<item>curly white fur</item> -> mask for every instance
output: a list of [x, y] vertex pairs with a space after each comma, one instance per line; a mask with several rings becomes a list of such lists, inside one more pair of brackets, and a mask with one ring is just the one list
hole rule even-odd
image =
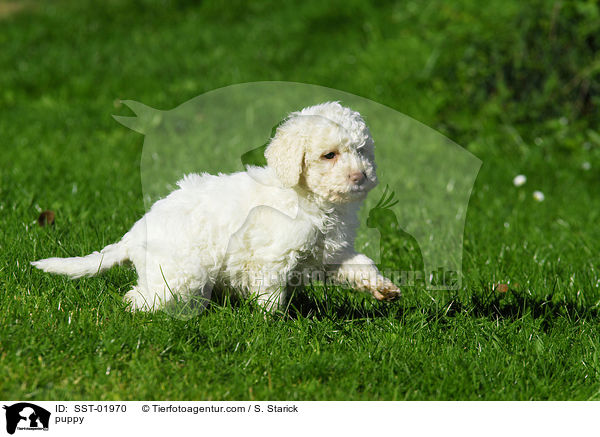
[[120, 241], [85, 257], [44, 259], [31, 264], [47, 272], [64, 274], [74, 278], [94, 275], [115, 265], [127, 262], [133, 263], [139, 276], [138, 283], [125, 296], [132, 309], [154, 310], [163, 306], [174, 296], [185, 298], [198, 294], [207, 295], [213, 289], [232, 289], [244, 296], [255, 294], [266, 309], [281, 308], [286, 299], [288, 275], [310, 267], [331, 270], [337, 280], [372, 294], [379, 300], [389, 300], [399, 296], [399, 288], [379, 273], [372, 260], [354, 251], [354, 238], [357, 225], [357, 211], [367, 192], [377, 184], [373, 139], [360, 114], [335, 102], [327, 102], [292, 113], [279, 128], [265, 151], [268, 167], [249, 167], [247, 171], [229, 175], [191, 174], [178, 181], [179, 188], [163, 199], [157, 201]]

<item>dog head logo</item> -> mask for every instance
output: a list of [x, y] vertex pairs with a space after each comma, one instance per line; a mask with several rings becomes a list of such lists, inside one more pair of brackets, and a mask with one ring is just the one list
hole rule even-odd
[[[145, 206], [149, 208], [157, 199], [165, 196], [175, 188], [175, 184], [185, 173], [230, 173], [242, 171], [250, 165], [264, 165], [266, 149], [285, 116], [302, 108], [328, 101], [339, 101], [362, 115], [374, 139], [378, 186], [371, 190], [360, 212], [360, 225], [355, 242], [356, 249], [378, 262], [382, 261], [381, 248], [404, 233], [414, 240], [422, 260], [422, 275], [426, 289], [460, 288], [464, 226], [470, 194], [481, 164], [480, 160], [436, 131], [392, 109], [363, 98], [332, 89], [312, 85], [283, 82], [260, 82], [229, 86], [203, 94], [171, 110], [157, 110], [133, 101], [121, 102], [135, 113], [135, 117], [115, 116], [116, 121], [145, 135], [140, 167]], [[435, 281], [439, 271], [452, 273], [457, 277], [451, 283]]]
[[48, 430], [50, 417], [51, 413], [43, 408], [31, 403], [19, 403], [9, 406], [4, 406], [6, 417], [6, 429], [9, 434], [14, 434], [16, 430]]

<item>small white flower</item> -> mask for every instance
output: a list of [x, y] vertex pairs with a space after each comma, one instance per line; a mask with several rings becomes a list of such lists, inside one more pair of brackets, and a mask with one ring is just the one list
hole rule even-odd
[[586, 161], [587, 162], [583, 162], [581, 166], [583, 170], [587, 171], [591, 169], [591, 165], [590, 163]]
[[519, 187], [525, 184], [527, 180], [526, 176], [524, 175], [517, 175], [513, 180], [513, 184], [517, 187]]
[[546, 199], [545, 198], [544, 194], [540, 191], [534, 191], [533, 193], [533, 197], [536, 201], [541, 202], [542, 202]]

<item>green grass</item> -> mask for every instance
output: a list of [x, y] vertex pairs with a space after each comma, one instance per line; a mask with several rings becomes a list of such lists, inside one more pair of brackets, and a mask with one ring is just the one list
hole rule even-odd
[[[475, 0], [387, 3], [377, 7], [359, 1], [329, 6], [321, 2], [285, 2], [277, 6], [247, 6], [234, 1], [227, 7], [189, 1], [112, 1], [99, 8], [90, 2], [63, 1], [27, 2], [20, 12], [0, 17], [0, 397], [4, 399], [163, 399], [432, 400], [597, 399], [600, 395], [600, 276], [600, 232], [598, 100], [598, 6], [589, 1], [566, 2], [557, 10], [554, 2], [491, 1], [484, 9]], [[251, 302], [214, 304], [199, 316], [184, 322], [164, 314], [130, 314], [123, 309], [122, 296], [135, 279], [135, 273], [120, 267], [100, 277], [71, 281], [32, 270], [28, 262], [45, 256], [85, 254], [117, 240], [145, 212], [139, 173], [143, 137], [115, 123], [111, 114], [130, 115], [118, 99], [132, 99], [166, 110], [214, 88], [259, 80], [286, 80], [329, 86], [383, 103], [439, 130], [484, 161], [471, 197], [466, 226], [462, 289], [455, 293], [433, 293], [410, 287], [398, 302], [383, 305], [344, 289], [309, 288], [294, 297], [289, 312], [267, 317]], [[382, 266], [410, 263], [414, 253], [405, 250], [402, 239], [391, 239]], [[44, 208], [56, 211], [56, 225], [42, 228], [35, 221]], [[527, 174], [528, 184], [517, 190], [510, 181], [518, 173]], [[547, 200], [539, 204], [530, 197], [533, 189], [543, 190]], [[507, 294], [494, 291], [495, 283], [511, 284]]]

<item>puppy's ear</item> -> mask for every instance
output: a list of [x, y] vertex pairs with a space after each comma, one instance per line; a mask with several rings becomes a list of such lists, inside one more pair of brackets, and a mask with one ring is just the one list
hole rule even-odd
[[290, 126], [283, 125], [277, 129], [278, 130], [265, 151], [265, 157], [267, 161], [267, 165], [273, 169], [284, 186], [291, 187], [298, 185], [302, 169], [302, 162], [304, 158], [305, 149], [305, 145], [302, 137], [298, 135], [293, 135], [294, 129], [290, 129]]

